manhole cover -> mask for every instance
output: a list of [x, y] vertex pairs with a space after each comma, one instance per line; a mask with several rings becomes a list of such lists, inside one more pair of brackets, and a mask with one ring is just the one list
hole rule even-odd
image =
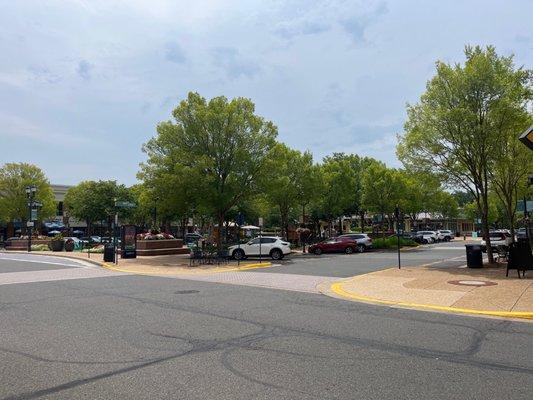
[[451, 281], [448, 281], [448, 283], [456, 285], [473, 286], [481, 287], [482, 286], [490, 286], [497, 285], [497, 283], [489, 281], [471, 280], [455, 280]]
[[175, 294], [190, 294], [199, 293], [199, 290], [183, 290], [179, 291], [176, 291]]

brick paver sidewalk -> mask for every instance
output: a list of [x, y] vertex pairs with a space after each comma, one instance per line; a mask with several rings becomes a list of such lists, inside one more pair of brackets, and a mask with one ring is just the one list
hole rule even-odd
[[463, 268], [447, 268], [443, 269], [414, 267], [400, 269], [393, 268], [354, 277], [329, 285], [322, 285], [320, 290], [326, 294], [350, 300], [375, 302], [384, 304], [445, 311], [458, 312], [478, 311], [482, 314], [513, 317], [512, 312], [518, 317], [533, 318], [533, 273], [520, 280], [515, 271], [506, 278], [504, 267], [475, 269]]

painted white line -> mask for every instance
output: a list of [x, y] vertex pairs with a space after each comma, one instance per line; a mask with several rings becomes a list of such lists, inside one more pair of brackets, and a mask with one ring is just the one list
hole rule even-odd
[[0, 256], [0, 261], [5, 260], [11, 261], [24, 262], [42, 264], [47, 264], [64, 266], [79, 267], [83, 267], [83, 265], [74, 260], [71, 261], [75, 264], [70, 264], [58, 262], [46, 261], [34, 259], [20, 259], [16, 258], [4, 257]]
[[66, 280], [94, 278], [120, 276], [129, 275], [129, 274], [100, 269], [99, 270], [86, 268], [74, 268], [72, 269], [40, 270], [41, 271], [25, 271], [9, 273], [4, 273], [0, 274], [0, 285], [16, 284]]

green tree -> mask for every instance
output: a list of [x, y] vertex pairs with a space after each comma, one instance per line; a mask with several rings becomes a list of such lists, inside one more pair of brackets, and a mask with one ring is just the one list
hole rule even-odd
[[[123, 185], [116, 184], [116, 181], [84, 181], [79, 184], [69, 189], [66, 193], [64, 203], [69, 215], [86, 222], [88, 229], [88, 234], [91, 234], [93, 224], [98, 221], [107, 220], [109, 230], [111, 218], [116, 213], [115, 200], [126, 201], [131, 201], [133, 197], [130, 191]], [[128, 218], [133, 211], [126, 209], [121, 209], [119, 212], [121, 218]]]
[[28, 203], [26, 191], [26, 187], [31, 186], [36, 186], [36, 195], [35, 200], [43, 204], [38, 213], [39, 221], [55, 215], [56, 205], [54, 195], [49, 182], [44, 173], [37, 166], [25, 163], [6, 163], [0, 169], [0, 220], [8, 222], [19, 220], [26, 222], [29, 218]]
[[[361, 202], [362, 186], [361, 175], [363, 160], [359, 156], [351, 154], [347, 155], [343, 153], [335, 153], [331, 156], [325, 157], [321, 167], [323, 183], [323, 189], [321, 205], [323, 215], [329, 221], [339, 218], [339, 222], [342, 216], [358, 213], [361, 208]], [[339, 223], [340, 233], [342, 233], [342, 225]]]
[[494, 167], [488, 170], [493, 184], [492, 188], [500, 201], [511, 231], [511, 237], [514, 242], [514, 230], [516, 225], [517, 203], [521, 196], [526, 191], [527, 178], [528, 174], [533, 170], [533, 158], [530, 150], [517, 140], [517, 132], [522, 131], [526, 127], [531, 125], [533, 119], [525, 111], [518, 109], [514, 109], [514, 114], [510, 114], [506, 116], [509, 120], [506, 125], [508, 129], [500, 131], [500, 145], [496, 147], [494, 154], [495, 160]]
[[405, 201], [404, 196], [407, 190], [407, 182], [404, 174], [397, 170], [388, 168], [382, 163], [376, 161], [367, 166], [364, 172], [362, 181], [363, 189], [362, 203], [364, 208], [381, 216], [381, 222], [382, 232], [384, 235], [384, 227], [383, 223], [386, 215], [389, 223], [389, 227], [392, 227], [393, 215], [396, 207], [404, 208], [403, 202]]
[[302, 155], [299, 151], [290, 149], [284, 144], [279, 143], [271, 150], [267, 163], [267, 167], [269, 174], [265, 181], [265, 196], [270, 203], [278, 208], [280, 214], [282, 234], [287, 240], [288, 236], [288, 227], [289, 223], [288, 219], [290, 211], [296, 206], [298, 198], [298, 189], [296, 185], [298, 174], [297, 165]]
[[[441, 178], [451, 186], [459, 186], [473, 195], [481, 217], [484, 236], [488, 238], [489, 191], [491, 170], [494, 166], [495, 159], [494, 155], [501, 144], [501, 135], [508, 131], [511, 123], [508, 116], [526, 111], [526, 102], [531, 99], [531, 71], [514, 68], [512, 57], [501, 57], [497, 55], [494, 48], [467, 47], [465, 51], [466, 61], [464, 65], [451, 65], [441, 62], [436, 63], [437, 74], [428, 82], [426, 92], [422, 95], [419, 104], [408, 106], [408, 119], [405, 125], [405, 135], [401, 137], [397, 152], [400, 159], [406, 167], [412, 169], [438, 172]], [[487, 244], [489, 261], [494, 262], [489, 240]]]
[[[189, 93], [188, 97], [172, 112], [174, 121], [161, 122], [157, 128], [157, 135], [143, 147], [148, 156], [147, 165], [157, 168], [158, 164], [165, 164], [165, 158], [175, 165], [173, 171], [184, 175], [197, 202], [197, 207], [203, 207], [213, 215], [221, 230], [227, 213], [241, 201], [260, 191], [261, 175], [265, 173], [266, 159], [275, 142], [277, 128], [270, 122], [255, 114], [254, 104], [248, 99], [236, 98], [229, 101], [223, 96], [214, 98], [208, 101], [196, 93]], [[220, 250], [222, 244], [222, 235], [218, 234], [217, 246]], [[180, 185], [175, 190], [186, 189]]]

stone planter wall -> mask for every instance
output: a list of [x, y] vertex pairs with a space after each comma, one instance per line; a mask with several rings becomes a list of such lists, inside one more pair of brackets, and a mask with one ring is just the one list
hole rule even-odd
[[[28, 243], [28, 239], [16, 239], [8, 241], [6, 243], [5, 249], [8, 250], [27, 250]], [[31, 243], [32, 245], [43, 244], [49, 245], [51, 240], [49, 239], [32, 239]]]
[[137, 256], [154, 256], [159, 255], [182, 254], [187, 254], [191, 251], [187, 247], [183, 247], [183, 240], [179, 239], [167, 239], [163, 240], [137, 240]]

